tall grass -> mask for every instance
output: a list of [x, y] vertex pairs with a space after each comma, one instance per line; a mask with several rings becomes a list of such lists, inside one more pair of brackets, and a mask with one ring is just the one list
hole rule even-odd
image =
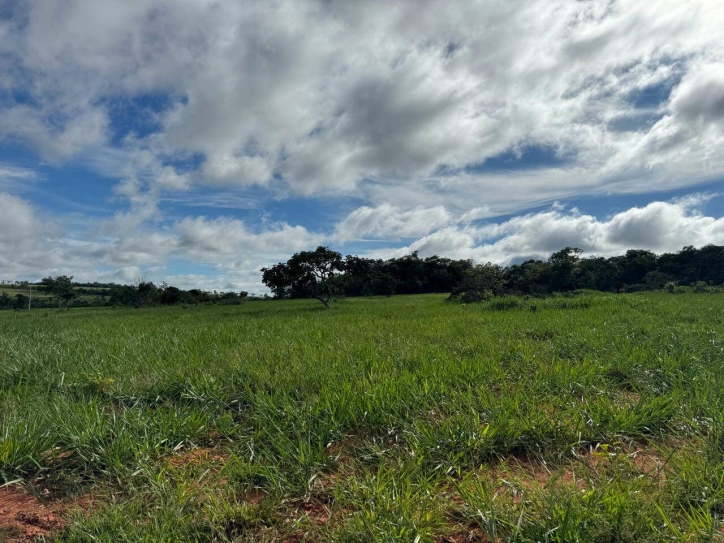
[[[716, 540], [724, 504], [724, 418], [724, 295], [610, 294], [536, 300], [508, 298], [470, 305], [445, 304], [442, 295], [341, 300], [326, 312], [310, 301], [251, 303], [241, 306], [102, 311], [97, 313], [0, 314], [0, 483], [16, 481], [66, 497], [93, 492], [100, 504], [90, 516], [80, 516], [56, 538], [69, 541], [205, 541], [269, 541], [305, 538], [310, 541], [441, 541], [468, 532], [503, 541], [673, 541]], [[647, 450], [666, 451], [665, 477], [655, 479], [626, 458]], [[168, 459], [200, 447], [215, 449], [222, 456], [184, 469], [168, 468]], [[527, 466], [517, 483], [502, 479], [495, 467], [511, 458]], [[578, 473], [585, 485], [569, 484], [570, 473]], [[604, 449], [606, 462], [591, 462]], [[323, 522], [313, 516], [325, 508]]]

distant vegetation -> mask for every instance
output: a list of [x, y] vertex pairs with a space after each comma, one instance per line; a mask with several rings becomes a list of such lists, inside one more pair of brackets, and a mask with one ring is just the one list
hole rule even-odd
[[295, 254], [289, 261], [262, 270], [264, 282], [277, 298], [319, 298], [320, 293], [348, 296], [437, 293], [451, 293], [451, 298], [471, 302], [503, 294], [539, 296], [582, 289], [612, 292], [630, 292], [665, 289], [675, 293], [677, 288], [690, 286], [698, 290], [705, 290], [711, 286], [724, 284], [724, 247], [710, 245], [699, 249], [689, 246], [676, 253], [657, 254], [643, 250], [629, 250], [622, 256], [582, 258], [580, 249], [567, 247], [553, 254], [547, 261], [529, 260], [519, 264], [503, 267], [492, 264], [476, 264], [471, 260], [456, 260], [435, 256], [420, 258], [416, 252], [403, 257], [385, 260], [348, 256], [343, 259], [340, 254], [324, 247]]
[[[663, 290], [673, 293], [690, 291], [705, 292], [724, 283], [724, 247], [709, 245], [699, 249], [689, 246], [675, 253], [656, 254], [645, 250], [629, 250], [624, 255], [609, 257], [583, 257], [580, 249], [567, 247], [553, 254], [546, 260], [531, 260], [505, 267], [489, 263], [477, 264], [470, 260], [458, 260], [434, 256], [422, 258], [415, 252], [406, 256], [384, 260], [341, 254], [326, 247], [296, 253], [286, 262], [262, 269], [264, 283], [277, 299], [317, 298], [326, 306], [335, 297], [382, 296], [435, 293], [450, 293], [450, 299], [465, 302], [481, 301], [497, 295], [517, 295], [540, 296], [577, 290], [594, 290], [606, 292], [629, 292]], [[264, 298], [249, 296], [247, 292], [211, 292], [198, 289], [185, 290], [163, 283], [159, 285], [141, 279], [131, 286], [108, 283], [72, 283], [73, 276], [45, 277], [40, 283], [0, 283], [0, 309], [95, 307], [117, 306], [130, 307], [212, 304], [231, 305]]]
[[164, 283], [158, 286], [149, 281], [142, 280], [133, 285], [122, 285], [111, 283], [72, 283], [72, 276], [45, 277], [40, 283], [34, 284], [23, 282], [0, 284], [0, 309], [12, 309], [45, 308], [68, 309], [72, 307], [149, 307], [167, 305], [181, 305], [190, 306], [209, 303], [227, 305], [238, 304], [249, 299], [248, 292], [210, 292], [197, 289], [184, 290]]

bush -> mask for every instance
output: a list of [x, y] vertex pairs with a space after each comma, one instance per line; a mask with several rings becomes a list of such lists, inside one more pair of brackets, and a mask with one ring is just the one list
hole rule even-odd
[[692, 291], [695, 293], [704, 293], [711, 292], [711, 289], [707, 283], [703, 281], [696, 281], [692, 286]]

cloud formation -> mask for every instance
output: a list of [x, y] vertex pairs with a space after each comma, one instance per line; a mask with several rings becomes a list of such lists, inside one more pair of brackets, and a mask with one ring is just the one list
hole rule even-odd
[[358, 208], [336, 225], [335, 232], [335, 239], [342, 242], [358, 239], [368, 238], [397, 239], [413, 237], [424, 235], [450, 223], [452, 219], [450, 214], [443, 205], [429, 208], [419, 207], [408, 210], [398, 208], [389, 204], [383, 204], [374, 208], [366, 206]]
[[546, 211], [517, 216], [503, 222], [483, 225], [451, 225], [418, 239], [406, 247], [377, 252], [385, 256], [400, 256], [417, 250], [421, 256], [442, 255], [457, 258], [469, 258], [479, 262], [492, 262], [505, 265], [527, 259], [546, 259], [554, 252], [568, 246], [582, 248], [586, 255], [609, 255], [622, 254], [630, 248], [651, 250], [657, 253], [675, 252], [687, 245], [702, 246], [710, 244], [724, 245], [724, 219], [704, 215], [698, 209], [709, 197], [697, 195], [668, 202], [653, 202], [643, 207], [634, 207], [602, 220], [574, 209], [569, 210], [557, 205]]
[[[361, 240], [377, 240], [381, 256], [411, 251], [504, 263], [528, 257], [543, 257], [565, 245], [577, 245], [592, 254], [612, 254], [634, 246], [669, 252], [687, 244], [721, 243], [721, 218], [705, 215], [695, 200], [656, 202], [603, 218], [557, 207], [531, 214], [530, 209], [587, 195], [634, 194], [699, 190], [690, 187], [724, 179], [724, 5], [714, 0], [639, 2], [631, 0], [541, 0], [482, 3], [472, 0], [443, 4], [429, 0], [330, 2], [323, 0], [201, 0], [193, 2], [170, 0], [10, 0], [3, 5], [0, 21], [0, 161], [0, 273], [16, 278], [68, 272], [82, 278], [127, 280], [143, 273], [174, 278], [180, 283], [259, 289], [259, 267], [321, 242], [343, 248]], [[70, 183], [78, 172], [91, 172], [107, 192], [106, 216], [64, 216], [37, 195], [51, 185]], [[317, 202], [328, 202], [323, 218], [312, 217]], [[310, 211], [289, 213], [285, 201]], [[504, 215], [510, 219], [482, 224]]]
[[[6, 95], [0, 106], [0, 138], [23, 141], [49, 160], [61, 161], [88, 149], [122, 145], [158, 164], [151, 180], [166, 190], [181, 190], [189, 183], [231, 186], [265, 185], [277, 179], [291, 192], [361, 191], [380, 204], [387, 193], [366, 193], [360, 183], [369, 180], [410, 187], [428, 205], [446, 198], [447, 190], [424, 190], [431, 179], [453, 188], [449, 206], [460, 192], [473, 206], [505, 206], [505, 198], [514, 194], [517, 208], [577, 192], [647, 190], [710, 180], [724, 173], [720, 152], [723, 131], [724, 42], [721, 38], [724, 7], [714, 0], [643, 2], [596, 0], [585, 2], [551, 1], [441, 4], [423, 1], [332, 3], [315, 0], [180, 2], [168, 0], [119, 0], [101, 3], [91, 0], [32, 0], [11, 3], [12, 16], [0, 21], [0, 91]], [[559, 164], [549, 178], [564, 174], [562, 183], [531, 183], [524, 177], [483, 174], [474, 168], [503, 153], [543, 147], [566, 159], [563, 172]], [[182, 183], [160, 168], [190, 154], [202, 158]], [[142, 129], [117, 114], [130, 103], [142, 108], [133, 112], [148, 121]], [[640, 97], [658, 93], [660, 101], [642, 107]]]
[[[3, 280], [38, 279], [42, 276], [63, 274], [74, 275], [77, 281], [101, 281], [132, 282], [143, 276], [157, 281], [173, 279], [181, 286], [213, 285], [214, 290], [241, 289], [263, 291], [259, 269], [265, 265], [288, 257], [291, 253], [312, 247], [324, 240], [324, 235], [308, 232], [305, 228], [284, 223], [267, 225], [264, 229], [255, 230], [241, 221], [228, 218], [208, 219], [204, 217], [186, 218], [160, 228], [145, 224], [131, 214], [119, 214], [115, 218], [91, 223], [89, 230], [74, 232], [46, 219], [24, 199], [0, 192], [0, 269]], [[175, 273], [167, 268], [175, 259], [194, 265], [209, 265], [211, 270], [202, 281], [197, 281], [200, 275]]]
[[[471, 222], [453, 215], [442, 206], [404, 210], [390, 206], [359, 208], [340, 221], [331, 235], [310, 231], [303, 227], [280, 223], [256, 229], [239, 220], [225, 217], [210, 219], [201, 216], [185, 218], [156, 229], [117, 216], [113, 229], [98, 223], [93, 234], [87, 231], [81, 236], [72, 236], [56, 224], [43, 220], [32, 206], [18, 197], [0, 193], [0, 267], [6, 279], [54, 274], [72, 274], [79, 280], [133, 281], [142, 276], [159, 282], [164, 280], [180, 286], [226, 290], [266, 291], [260, 280], [260, 268], [288, 258], [293, 253], [324, 243], [344, 250], [345, 242], [366, 235], [380, 236], [387, 240], [409, 236], [417, 239], [403, 247], [366, 252], [366, 256], [384, 258], [400, 256], [416, 251], [423, 257], [434, 255], [507, 265], [531, 258], [547, 259], [551, 253], [567, 246], [580, 247], [588, 256], [621, 254], [632, 247], [657, 252], [675, 252], [688, 245], [724, 244], [724, 218], [715, 218], [701, 213], [702, 205], [719, 195], [696, 194], [666, 202], [659, 201], [619, 212], [603, 220], [557, 204], [544, 211], [516, 216], [502, 222]], [[203, 273], [177, 273], [172, 264], [179, 261], [210, 267]], [[117, 236], [108, 236], [109, 231], [117, 232]]]

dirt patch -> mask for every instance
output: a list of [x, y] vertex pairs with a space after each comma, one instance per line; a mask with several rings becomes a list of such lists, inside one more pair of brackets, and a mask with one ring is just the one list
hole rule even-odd
[[263, 501], [267, 497], [267, 492], [260, 489], [253, 489], [243, 494], [242, 499], [243, 501], [252, 505], [257, 505]]
[[557, 487], [569, 486], [581, 490], [585, 490], [585, 481], [577, 476], [571, 467], [559, 468], [551, 468], [545, 463], [535, 459], [525, 458], [516, 458], [492, 463], [489, 469], [489, 473], [499, 493], [511, 493], [514, 501], [521, 501], [523, 492], [538, 487], [546, 487], [550, 485]]
[[595, 471], [608, 468], [616, 462], [624, 461], [637, 472], [656, 481], [661, 482], [665, 481], [667, 460], [660, 452], [653, 447], [639, 444], [634, 444], [626, 446], [621, 445], [613, 446], [601, 446], [589, 449], [582, 455], [582, 459], [589, 469]]
[[659, 482], [665, 480], [665, 468], [667, 461], [661, 453], [652, 446], [638, 443], [603, 445], [588, 448], [578, 455], [578, 462], [573, 461], [564, 466], [551, 468], [544, 463], [535, 459], [521, 459], [507, 460], [491, 467], [491, 473], [503, 480], [512, 478], [515, 482], [529, 488], [536, 483], [542, 487], [552, 486], [557, 487], [574, 487], [582, 491], [587, 489], [589, 479], [591, 475], [614, 466], [616, 462], [622, 462], [635, 472]]
[[229, 460], [229, 454], [225, 452], [219, 452], [211, 448], [199, 448], [183, 452], [170, 457], [166, 460], [170, 468], [182, 468], [188, 466], [196, 466], [203, 463], [224, 464]]
[[657, 451], [654, 451], [637, 448], [634, 452], [629, 454], [628, 457], [642, 473], [657, 479], [663, 477], [665, 473], [664, 469], [668, 461]]
[[326, 524], [330, 520], [331, 514], [330, 510], [324, 505], [316, 503], [306, 503], [299, 509], [313, 524], [320, 525]]
[[327, 444], [326, 449], [329, 456], [335, 458], [339, 458], [341, 454], [344, 446], [340, 443], [336, 443], [332, 442], [332, 443]]
[[326, 524], [331, 520], [332, 514], [331, 508], [325, 504], [314, 501], [307, 501], [294, 503], [288, 512], [286, 522], [296, 524], [302, 523], [320, 526]]
[[627, 390], [620, 390], [619, 393], [623, 400], [623, 404], [627, 407], [631, 407], [635, 406], [640, 403], [641, 399], [640, 394], [633, 391]]
[[309, 528], [324, 526], [331, 520], [332, 512], [329, 508], [322, 504], [313, 502], [297, 503], [290, 511], [288, 517], [285, 522], [295, 527], [307, 525], [307, 529], [295, 529], [282, 540], [286, 543], [298, 543], [304, 541], [309, 533]]
[[[436, 543], [492, 543], [492, 541], [478, 526], [472, 526], [458, 530], [435, 539]], [[502, 543], [502, 539], [497, 539], [495, 543]]]
[[360, 446], [362, 443], [358, 436], [352, 435], [345, 435], [340, 441], [327, 443], [326, 448], [329, 458], [341, 464], [348, 463], [354, 455], [353, 454]]
[[66, 523], [63, 514], [68, 511], [68, 506], [57, 504], [44, 504], [29, 492], [16, 487], [5, 487], [0, 489], [0, 533], [6, 532], [8, 543], [16, 543], [29, 542], [41, 537], [48, 537], [53, 533], [63, 528]]

